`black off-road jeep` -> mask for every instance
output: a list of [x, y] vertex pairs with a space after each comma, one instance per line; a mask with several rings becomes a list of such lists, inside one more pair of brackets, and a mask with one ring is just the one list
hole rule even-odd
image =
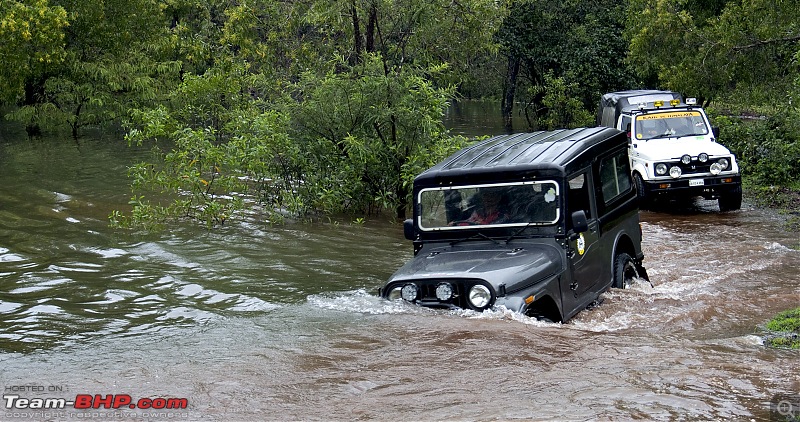
[[415, 256], [392, 276], [380, 291], [382, 297], [392, 300], [405, 300], [422, 306], [482, 310], [499, 306], [534, 317], [554, 321], [566, 321], [597, 300], [610, 287], [625, 288], [635, 277], [648, 278], [642, 263], [643, 258], [636, 192], [632, 183], [628, 157], [628, 142], [625, 133], [611, 128], [583, 128], [498, 136], [459, 151], [416, 177], [413, 190], [413, 218], [404, 222], [405, 237], [413, 241]]

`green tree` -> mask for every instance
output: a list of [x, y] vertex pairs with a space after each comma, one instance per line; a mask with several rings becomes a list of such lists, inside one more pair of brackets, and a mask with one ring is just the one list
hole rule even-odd
[[748, 103], [767, 103], [786, 98], [784, 93], [793, 89], [795, 70], [791, 60], [800, 50], [800, 28], [796, 25], [800, 18], [800, 10], [794, 2], [761, 0], [704, 2], [681, 0], [631, 0], [628, 12], [628, 25], [626, 33], [630, 40], [629, 62], [641, 77], [651, 83], [701, 98], [706, 106], [714, 98], [733, 94]]
[[[162, 42], [166, 34], [163, 15], [159, 4], [153, 0], [80, 0], [59, 0], [52, 8], [58, 16], [63, 16], [64, 22], [61, 26], [45, 27], [35, 38], [40, 40], [63, 39], [63, 46], [58, 60], [43, 68], [22, 74], [24, 93], [15, 97], [19, 108], [5, 117], [22, 122], [33, 132], [40, 128], [67, 124], [76, 138], [80, 128], [87, 125], [97, 125], [120, 120], [130, 107], [159, 100], [164, 90], [175, 86], [180, 66], [178, 62], [163, 59]], [[48, 16], [44, 9], [39, 16]], [[49, 55], [46, 44], [42, 50]], [[55, 36], [56, 27], [62, 30]]]
[[[464, 70], [467, 66], [457, 59], [490, 47], [491, 38], [481, 25], [504, 10], [493, 1], [473, 0], [455, 4], [448, 1], [425, 2], [420, 0], [335, 2], [325, 0], [281, 3], [263, 1], [227, 5], [220, 3], [200, 11], [209, 15], [214, 27], [200, 32], [210, 45], [203, 49], [195, 49], [179, 35], [176, 42], [190, 56], [204, 58], [188, 62], [198, 74], [184, 73], [181, 87], [163, 106], [135, 111], [136, 123], [128, 138], [133, 142], [159, 141], [154, 160], [133, 168], [133, 211], [128, 215], [118, 212], [111, 217], [117, 223], [135, 225], [177, 217], [197, 218], [211, 225], [220, 224], [251, 201], [265, 203], [273, 219], [280, 217], [273, 210], [282, 210], [291, 214], [392, 211], [402, 217], [409, 199], [410, 180], [429, 160], [440, 158], [464, 142], [462, 138], [449, 136], [442, 126], [442, 115], [455, 91], [451, 82], [460, 78], [444, 60], [452, 60]], [[174, 28], [196, 22], [183, 17], [200, 12], [177, 0], [169, 3]], [[254, 134], [252, 127], [270, 128]]]
[[[596, 2], [541, 0], [519, 0], [514, 3], [497, 36], [508, 65], [504, 81], [501, 111], [510, 129], [513, 104], [521, 103], [530, 129], [539, 129], [542, 122], [553, 122], [561, 120], [547, 115], [552, 112], [545, 100], [552, 90], [563, 90], [571, 98], [576, 98], [587, 110], [593, 110], [601, 93], [631, 84], [623, 62], [627, 45], [621, 34], [624, 23], [624, 7], [617, 2], [606, 0]], [[570, 126], [587, 124], [581, 119], [569, 122]]]
[[50, 5], [47, 0], [28, 0], [22, 1], [11, 0], [0, 3], [0, 80], [0, 103], [15, 104], [19, 102], [32, 105], [36, 100], [37, 89], [41, 88], [46, 77], [65, 60], [66, 56], [64, 32], [68, 24], [67, 13], [63, 7]]
[[342, 62], [335, 63], [334, 68], [346, 68], [347, 72], [330, 72], [321, 78], [309, 73], [304, 76], [298, 85], [298, 95], [303, 94], [304, 101], [297, 103], [292, 113], [297, 131], [296, 136], [311, 161], [306, 181], [308, 186], [316, 186], [315, 209], [333, 212], [349, 212], [366, 213], [388, 208], [393, 210], [398, 218], [403, 218], [410, 198], [409, 174], [419, 172], [420, 155], [426, 154], [433, 159], [441, 158], [463, 144], [463, 138], [449, 136], [442, 123], [442, 118], [453, 94], [452, 88], [437, 88], [427, 79], [445, 69], [407, 66], [385, 69], [385, 63], [378, 54], [365, 54], [360, 63], [351, 67]]
[[[139, 144], [153, 141], [154, 161], [139, 163], [131, 168], [132, 188], [134, 195], [131, 200], [132, 210], [128, 215], [118, 211], [111, 214], [112, 223], [122, 226], [158, 227], [173, 218], [188, 218], [200, 221], [210, 227], [221, 224], [245, 206], [244, 200], [261, 202], [266, 198], [280, 201], [278, 207], [290, 203], [297, 183], [292, 178], [296, 173], [285, 166], [300, 155], [299, 150], [290, 142], [286, 133], [287, 119], [283, 114], [266, 109], [261, 102], [252, 100], [249, 87], [257, 83], [242, 65], [214, 66], [203, 75], [186, 75], [179, 88], [170, 96], [170, 108], [163, 106], [133, 113], [135, 126], [127, 135], [128, 142]], [[271, 213], [269, 218], [277, 218], [279, 214]]]

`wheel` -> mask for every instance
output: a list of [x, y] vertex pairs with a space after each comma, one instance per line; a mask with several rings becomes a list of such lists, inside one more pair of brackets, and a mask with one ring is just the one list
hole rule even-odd
[[722, 193], [718, 199], [718, 203], [720, 211], [723, 212], [739, 210], [741, 208], [742, 198], [742, 193], [741, 184], [734, 189], [730, 191]]
[[639, 173], [634, 173], [633, 175], [634, 183], [639, 203], [639, 207], [646, 210], [649, 206], [649, 198], [647, 194], [645, 185], [643, 179]]
[[633, 258], [628, 253], [622, 252], [616, 256], [614, 263], [614, 277], [612, 287], [619, 288], [628, 288], [632, 283], [634, 278], [638, 277], [635, 263]]

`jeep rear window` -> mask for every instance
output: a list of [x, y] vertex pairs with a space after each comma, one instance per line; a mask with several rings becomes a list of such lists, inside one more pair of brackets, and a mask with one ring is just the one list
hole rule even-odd
[[546, 225], [555, 224], [560, 219], [560, 206], [561, 202], [558, 184], [554, 181], [532, 181], [512, 183], [459, 186], [423, 189], [418, 193], [419, 226], [422, 231], [441, 230], [455, 230], [471, 228], [478, 226], [505, 227], [515, 227], [529, 225]]
[[635, 138], [642, 140], [663, 137], [694, 136], [707, 135], [709, 131], [702, 114], [698, 111], [670, 111], [666, 112], [649, 113], [636, 116], [635, 121]]

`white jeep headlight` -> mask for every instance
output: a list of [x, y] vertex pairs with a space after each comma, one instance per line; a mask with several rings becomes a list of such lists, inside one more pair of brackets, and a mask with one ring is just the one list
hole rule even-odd
[[468, 299], [471, 305], [475, 308], [481, 309], [487, 306], [491, 300], [491, 292], [488, 287], [481, 284], [477, 284], [470, 288], [469, 292]]
[[728, 168], [730, 164], [729, 160], [726, 158], [720, 158], [718, 161], [718, 163], [721, 167], [722, 170], [724, 170]]
[[663, 163], [660, 163], [655, 166], [655, 171], [657, 175], [663, 175], [667, 174], [668, 169], [667, 165]]
[[401, 291], [402, 287], [400, 286], [396, 286], [398, 287], [394, 287], [389, 293], [388, 296], [388, 300], [394, 300], [401, 299]]

